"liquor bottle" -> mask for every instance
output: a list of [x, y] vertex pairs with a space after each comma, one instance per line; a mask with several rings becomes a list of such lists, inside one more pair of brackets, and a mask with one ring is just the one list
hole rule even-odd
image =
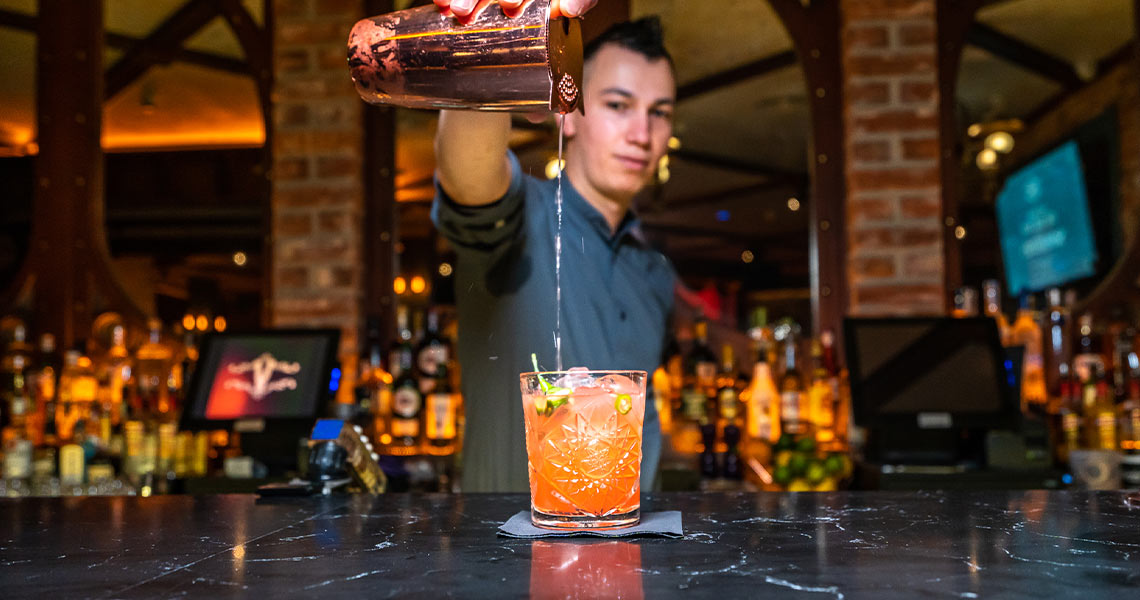
[[1047, 398], [1045, 382], [1045, 372], [1042, 335], [1032, 303], [1032, 297], [1023, 294], [1017, 317], [1009, 332], [1009, 345], [1020, 346], [1024, 349], [1023, 358], [1021, 388], [1022, 411], [1025, 412], [1031, 409], [1038, 412], [1043, 412]]
[[1058, 378], [1061, 364], [1066, 364], [1066, 369], [1071, 361], [1071, 316], [1068, 307], [1063, 304], [1062, 293], [1059, 288], [1051, 288], [1046, 295], [1049, 306], [1048, 311], [1048, 327], [1047, 334], [1044, 338], [1046, 362], [1045, 366], [1047, 375], [1046, 385], [1048, 393], [1055, 398], [1059, 395], [1060, 382]]
[[835, 437], [835, 400], [836, 386], [831, 375], [828, 371], [824, 361], [823, 346], [821, 341], [812, 341], [812, 356], [814, 365], [812, 371], [811, 382], [808, 389], [807, 416], [806, 420], [814, 430], [817, 442], [824, 443], [833, 441]]
[[739, 399], [735, 358], [732, 346], [725, 343], [722, 347], [722, 358], [719, 372], [716, 378], [716, 387], [715, 402], [709, 405], [710, 412], [715, 408], [717, 419], [717, 429], [723, 431], [724, 426], [732, 419], [728, 415], [735, 415], [738, 411], [737, 403]]
[[459, 408], [459, 395], [453, 392], [448, 377], [447, 362], [435, 364], [435, 381], [431, 393], [427, 395], [425, 418], [426, 453], [437, 455], [445, 455], [454, 453], [457, 434], [457, 420]]
[[1134, 344], [1134, 340], [1136, 336], [1136, 330], [1130, 327], [1125, 327], [1117, 333], [1114, 345], [1113, 369], [1113, 391], [1116, 404], [1121, 404], [1129, 398], [1129, 388], [1132, 378], [1131, 373], [1134, 364], [1137, 360]]
[[59, 382], [59, 400], [56, 406], [56, 428], [58, 437], [61, 442], [70, 442], [86, 435], [84, 429], [97, 397], [98, 383], [89, 358], [82, 355], [79, 350], [70, 350], [66, 354]]
[[382, 449], [391, 441], [390, 424], [392, 412], [392, 389], [393, 377], [383, 367], [381, 363], [382, 346], [378, 323], [370, 323], [368, 328], [367, 353], [361, 363], [362, 367], [357, 388], [358, 401], [367, 417], [366, 430], [378, 449]]
[[127, 403], [127, 389], [132, 376], [132, 368], [126, 343], [125, 327], [121, 325], [115, 325], [112, 330], [112, 344], [106, 360], [99, 370], [100, 397], [102, 404], [102, 410], [110, 420], [110, 425], [115, 428], [120, 428], [122, 423], [129, 417], [129, 407]]
[[1054, 420], [1055, 440], [1054, 446], [1056, 450], [1055, 459], [1058, 465], [1067, 465], [1071, 451], [1081, 449], [1081, 423], [1082, 415], [1078, 381], [1074, 381], [1071, 375], [1071, 369], [1067, 363], [1061, 363], [1058, 367], [1059, 392]]
[[412, 334], [408, 324], [408, 307], [401, 304], [397, 309], [397, 339], [393, 341], [392, 345], [389, 350], [389, 370], [393, 378], [399, 378], [406, 365], [411, 369], [413, 349], [411, 344]]
[[41, 335], [36, 363], [30, 381], [37, 423], [33, 436], [33, 442], [37, 448], [54, 447], [57, 443], [55, 420], [55, 408], [57, 399], [58, 383], [62, 365], [62, 359], [56, 351], [54, 336], [46, 333]]
[[174, 408], [169, 393], [168, 382], [174, 353], [161, 340], [162, 323], [157, 319], [149, 319], [148, 324], [148, 340], [137, 350], [137, 382], [142, 406], [135, 408], [143, 414], [132, 415], [135, 419], [145, 415], [151, 415], [161, 420], [170, 420]]
[[[675, 420], [680, 418], [682, 406], [681, 395], [684, 384], [684, 358], [676, 336], [670, 334], [664, 353], [664, 380], [668, 384], [666, 388], [667, 392], [664, 399], [667, 404], [667, 409], [663, 411], [658, 406], [659, 412], [663, 416], [662, 425], [662, 432], [671, 431]], [[666, 422], [667, 418], [669, 429], [666, 429]], [[658, 382], [655, 378], [655, 390]]]
[[672, 389], [671, 391], [670, 377], [664, 365], [660, 365], [654, 371], [651, 377], [653, 400], [659, 416], [659, 422], [662, 434], [671, 434], [673, 426], [673, 417], [672, 404], [670, 400]]
[[445, 364], [449, 361], [451, 354], [450, 343], [440, 335], [439, 313], [433, 310], [428, 312], [426, 330], [420, 342], [415, 351], [416, 365], [419, 374], [421, 394], [429, 395], [438, 380], [436, 373], [438, 365]]
[[780, 385], [780, 404], [781, 430], [792, 435], [799, 435], [807, 433], [809, 428], [807, 418], [804, 413], [805, 395], [803, 380], [797, 366], [797, 340], [794, 332], [788, 331], [784, 337], [784, 371]]
[[955, 293], [954, 298], [954, 308], [952, 314], [953, 318], [969, 318], [978, 316], [978, 294], [976, 289], [968, 286], [959, 288]]
[[996, 280], [991, 279], [983, 282], [984, 310], [986, 316], [994, 319], [998, 326], [999, 335], [1003, 345], [1009, 345], [1009, 325], [1005, 315], [1001, 307], [1002, 297], [1000, 283]]
[[774, 443], [780, 436], [780, 420], [779, 415], [780, 397], [774, 381], [768, 358], [769, 354], [767, 340], [755, 340], [755, 351], [756, 357], [750, 382], [742, 396], [747, 403], [746, 413], [747, 417], [746, 432], [749, 439]]
[[707, 397], [716, 395], [717, 358], [708, 345], [708, 325], [703, 316], [698, 318], [694, 326], [695, 334], [694, 344], [686, 358], [685, 374], [694, 377], [694, 385]]
[[1116, 408], [1111, 397], [1110, 386], [1103, 366], [1099, 366], [1094, 376], [1086, 383], [1083, 398], [1083, 420], [1085, 428], [1085, 448], [1098, 449], [1114, 451], [1118, 449], [1116, 432], [1117, 420]]
[[0, 357], [0, 418], [0, 429], [15, 426], [26, 431], [28, 414], [30, 407], [30, 396], [28, 392], [28, 376], [32, 370], [31, 346], [26, 342], [26, 326], [21, 323], [16, 323], [12, 331], [12, 339], [7, 345], [4, 352]]
[[1094, 332], [1093, 321], [1091, 314], [1086, 314], [1081, 316], [1078, 322], [1079, 339], [1073, 360], [1073, 374], [1077, 381], [1084, 383], [1092, 379], [1099, 370], [1103, 371], [1105, 367], [1104, 359], [1101, 351], [1102, 347]]
[[410, 351], [397, 353], [401, 361], [399, 372], [393, 383], [392, 404], [391, 433], [392, 438], [389, 448], [391, 454], [406, 456], [416, 454], [419, 450], [422, 435], [421, 424], [423, 408], [423, 398], [412, 367], [412, 355]]

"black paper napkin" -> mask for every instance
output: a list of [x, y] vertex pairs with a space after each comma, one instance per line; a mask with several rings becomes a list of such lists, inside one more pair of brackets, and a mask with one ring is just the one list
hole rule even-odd
[[683, 538], [682, 516], [680, 511], [670, 511], [642, 513], [640, 521], [637, 525], [618, 529], [578, 529], [556, 530], [537, 527], [532, 523], [530, 511], [520, 511], [499, 527], [498, 533], [505, 536], [526, 539], [572, 537], [592, 537], [615, 538], [646, 536], [655, 536], [673, 538]]

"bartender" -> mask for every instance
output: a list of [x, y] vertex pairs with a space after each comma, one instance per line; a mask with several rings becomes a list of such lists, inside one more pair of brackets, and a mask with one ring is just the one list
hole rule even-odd
[[[660, 363], [673, 302], [675, 273], [667, 259], [647, 245], [631, 207], [634, 198], [654, 176], [671, 136], [676, 90], [672, 61], [664, 47], [659, 21], [650, 18], [613, 26], [585, 47], [582, 110], [564, 116], [566, 170], [562, 179], [561, 274], [557, 279], [555, 239], [560, 227], [555, 200], [559, 182], [538, 179], [523, 172], [517, 157], [508, 149], [509, 114], [442, 110], [436, 138], [437, 191], [432, 214], [435, 225], [457, 250], [456, 289], [459, 324], [458, 357], [462, 367], [467, 426], [463, 450], [463, 491], [468, 492], [523, 492], [529, 488], [519, 373], [531, 371], [532, 352], [546, 371], [557, 368], [556, 329], [561, 331], [561, 365], [595, 369], [653, 371]], [[647, 401], [643, 438], [642, 488], [651, 490], [660, 457], [661, 435], [655, 404]], [[592, 2], [561, 1], [561, 14], [574, 14]], [[557, 280], [561, 281], [561, 326], [556, 328]], [[458, 12], [459, 0], [452, 0], [451, 9]]]

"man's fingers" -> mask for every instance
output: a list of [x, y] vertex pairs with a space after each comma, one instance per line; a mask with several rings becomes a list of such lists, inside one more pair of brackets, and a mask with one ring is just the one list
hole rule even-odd
[[471, 14], [474, 9], [476, 4], [476, 0], [450, 0], [450, 8], [455, 15], [460, 17], [464, 17]]
[[597, 4], [597, 0], [552, 0], [551, 13], [551, 18], [566, 17], [580, 17]]

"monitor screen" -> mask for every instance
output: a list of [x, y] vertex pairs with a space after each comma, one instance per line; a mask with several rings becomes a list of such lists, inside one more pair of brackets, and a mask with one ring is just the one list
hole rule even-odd
[[330, 384], [339, 338], [339, 330], [270, 330], [250, 333], [214, 333], [203, 338], [199, 359], [191, 379], [183, 421], [204, 422], [223, 422], [250, 419], [311, 421], [317, 417], [330, 393]]
[[1015, 424], [1020, 410], [1007, 385], [1006, 362], [995, 322], [988, 318], [957, 319], [956, 318], [846, 319], [845, 330], [854, 416], [857, 424], [864, 427], [915, 427], [919, 429], [998, 428]]
[[1008, 289], [1013, 296], [1039, 291], [1093, 275], [1097, 270], [1098, 252], [1090, 216], [1089, 199], [1080, 151], [1076, 141], [1069, 141], [1016, 171], [1007, 178], [997, 197], [997, 217]]

